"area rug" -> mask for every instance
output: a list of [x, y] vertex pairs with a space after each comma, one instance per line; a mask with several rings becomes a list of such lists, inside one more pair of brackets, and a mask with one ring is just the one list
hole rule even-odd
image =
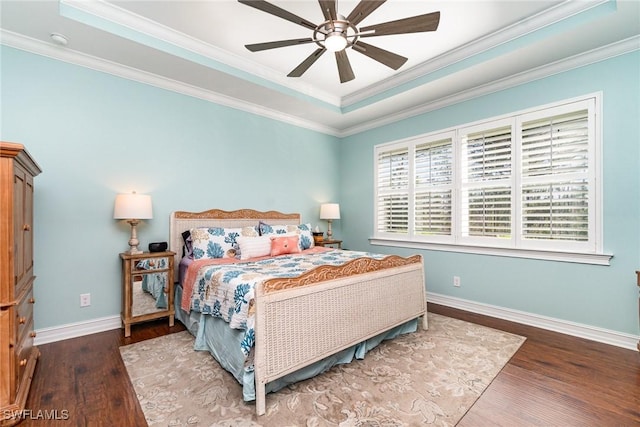
[[149, 426], [266, 426], [270, 427], [301, 426], [315, 427], [326, 426], [417, 426], [422, 425], [453, 426], [460, 420], [522, 344], [526, 338], [451, 318], [429, 313], [429, 330], [404, 335], [384, 342], [367, 354], [364, 360], [356, 360], [350, 364], [336, 366], [321, 375], [267, 395], [266, 415], [256, 417], [254, 402], [243, 402], [241, 387], [233, 377], [221, 368], [208, 352], [193, 351], [193, 337], [185, 331], [121, 347], [121, 355]]

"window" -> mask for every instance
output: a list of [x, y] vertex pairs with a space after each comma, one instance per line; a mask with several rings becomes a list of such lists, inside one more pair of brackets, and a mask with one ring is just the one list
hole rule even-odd
[[413, 236], [436, 239], [440, 236], [451, 237], [452, 223], [453, 181], [453, 134], [449, 133], [390, 146], [376, 151], [376, 175], [377, 179], [376, 220], [378, 234], [402, 236], [406, 237]]
[[408, 149], [402, 149], [398, 150], [392, 150], [380, 153], [378, 160], [378, 177], [377, 182], [378, 192], [377, 207], [378, 229], [393, 234], [407, 234], [409, 229], [408, 215], [409, 209], [409, 154]]
[[465, 240], [469, 243], [487, 241], [485, 244], [490, 244], [489, 238], [502, 240], [512, 238], [513, 189], [512, 140], [512, 127], [506, 120], [496, 123], [491, 123], [492, 127], [481, 125], [461, 130], [461, 193], [461, 240]]
[[598, 254], [602, 251], [599, 179], [599, 152], [598, 116], [599, 95], [592, 96], [531, 110], [375, 147], [375, 227], [373, 240], [387, 245], [390, 240], [405, 246], [420, 244], [443, 244], [448, 251], [456, 247], [498, 248], [505, 250], [542, 251], [589, 254]]
[[453, 177], [452, 156], [452, 139], [448, 139], [417, 145], [415, 152], [415, 212], [414, 217], [415, 233], [421, 236], [450, 235], [452, 223], [451, 219], [452, 211], [452, 181]]

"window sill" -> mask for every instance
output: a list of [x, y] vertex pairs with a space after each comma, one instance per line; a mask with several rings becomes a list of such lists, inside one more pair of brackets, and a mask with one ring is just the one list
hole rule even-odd
[[502, 248], [447, 244], [431, 243], [402, 240], [400, 239], [378, 238], [371, 237], [369, 241], [371, 245], [398, 247], [472, 254], [499, 256], [543, 260], [566, 262], [609, 266], [613, 254], [606, 254], [563, 252], [521, 249]]

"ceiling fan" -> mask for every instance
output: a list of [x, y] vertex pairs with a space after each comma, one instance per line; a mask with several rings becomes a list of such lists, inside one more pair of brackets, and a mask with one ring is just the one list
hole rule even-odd
[[291, 77], [300, 77], [309, 69], [324, 52], [328, 50], [334, 52], [336, 60], [341, 84], [353, 80], [355, 77], [345, 50], [350, 47], [354, 50], [371, 58], [395, 70], [399, 69], [408, 59], [399, 55], [363, 42], [359, 38], [389, 35], [434, 31], [438, 28], [440, 17], [440, 11], [359, 28], [356, 26], [387, 0], [361, 0], [347, 17], [337, 14], [336, 0], [317, 0], [325, 17], [325, 21], [317, 25], [275, 5], [263, 0], [237, 0], [241, 3], [255, 8], [302, 26], [313, 31], [313, 37], [267, 42], [245, 45], [247, 49], [253, 52], [289, 46], [314, 43], [319, 47], [286, 76]]

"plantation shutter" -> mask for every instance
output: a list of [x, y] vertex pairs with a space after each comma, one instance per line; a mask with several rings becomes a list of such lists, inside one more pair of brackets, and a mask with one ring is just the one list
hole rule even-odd
[[569, 241], [587, 241], [589, 237], [589, 188], [592, 183], [589, 182], [589, 136], [588, 109], [529, 121], [522, 122], [522, 238]]
[[418, 145], [415, 154], [415, 192], [414, 233], [418, 235], [451, 235], [452, 229], [452, 198], [453, 162], [452, 139], [448, 138], [440, 141]]
[[409, 220], [409, 152], [407, 147], [392, 150], [379, 152], [377, 158], [377, 231], [384, 233], [408, 234]]
[[556, 103], [382, 145], [374, 147], [375, 200], [373, 241], [378, 244], [473, 252], [545, 259], [566, 259], [572, 262], [607, 262], [602, 257], [602, 208], [601, 125], [599, 96], [592, 95]]
[[510, 125], [496, 128], [472, 132], [466, 135], [463, 153], [462, 226], [463, 236], [473, 237], [511, 238], [512, 216], [512, 134]]

